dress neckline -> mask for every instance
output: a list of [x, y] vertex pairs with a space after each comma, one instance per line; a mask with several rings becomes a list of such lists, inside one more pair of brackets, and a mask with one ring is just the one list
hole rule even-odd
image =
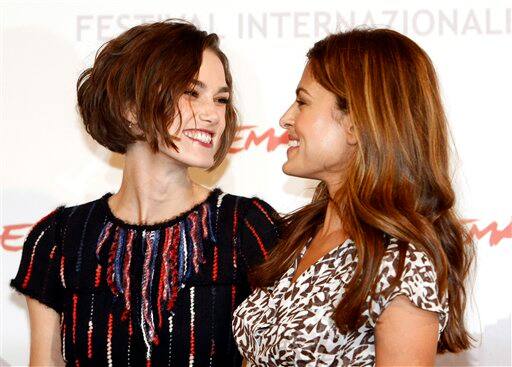
[[100, 200], [104, 207], [107, 213], [108, 219], [117, 226], [129, 229], [142, 230], [155, 230], [170, 227], [184, 219], [191, 213], [197, 210], [202, 206], [207, 204], [214, 203], [216, 199], [223, 191], [219, 188], [214, 188], [203, 201], [199, 202], [189, 209], [165, 220], [152, 223], [136, 223], [128, 222], [115, 216], [110, 207], [108, 199], [114, 194], [110, 192], [105, 194]]
[[323, 262], [327, 259], [331, 257], [333, 253], [337, 252], [344, 248], [349, 244], [354, 243], [349, 237], [340, 244], [334, 247], [328, 252], [319, 258], [313, 263], [310, 265], [293, 281], [291, 280], [294, 278], [299, 265], [307, 250], [311, 241], [311, 238], [304, 246], [301, 251], [299, 256], [295, 260], [293, 264], [291, 273], [288, 277], [289, 281], [292, 286], [298, 284], [306, 274], [310, 273], [312, 269], [316, 268], [319, 264]]

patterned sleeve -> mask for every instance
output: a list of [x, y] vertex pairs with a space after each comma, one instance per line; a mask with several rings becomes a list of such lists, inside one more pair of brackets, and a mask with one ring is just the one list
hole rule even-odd
[[252, 198], [245, 201], [241, 207], [240, 226], [240, 246], [242, 259], [248, 269], [260, 264], [267, 258], [269, 253], [275, 245], [277, 241], [277, 231], [276, 224], [278, 216], [277, 212], [266, 202], [257, 198]]
[[60, 247], [56, 238], [57, 228], [57, 219], [60, 208], [41, 219], [32, 229], [24, 242], [20, 264], [16, 277], [10, 281], [10, 286], [19, 292], [36, 300], [60, 313], [62, 309], [63, 293], [64, 289], [59, 277], [59, 267], [61, 255]]
[[376, 297], [372, 300], [370, 308], [370, 321], [374, 326], [378, 318], [395, 297], [402, 295], [406, 296], [414, 305], [424, 310], [436, 312], [438, 315], [440, 325], [439, 330], [439, 334], [443, 331], [446, 326], [448, 317], [448, 302], [446, 294], [440, 295], [437, 283], [437, 277], [434, 265], [425, 253], [417, 250], [410, 244], [406, 254], [404, 268], [399, 284], [390, 292], [382, 292], [388, 289], [393, 278], [396, 274], [395, 270], [398, 263], [398, 249], [396, 244], [391, 244], [383, 259], [380, 270], [380, 274], [376, 289]]

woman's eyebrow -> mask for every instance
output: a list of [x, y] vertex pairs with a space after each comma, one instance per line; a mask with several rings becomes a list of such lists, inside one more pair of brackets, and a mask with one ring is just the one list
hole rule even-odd
[[295, 92], [297, 96], [300, 92], [302, 92], [311, 97], [311, 95], [306, 89], [302, 87], [298, 87]]
[[[207, 87], [205, 83], [199, 80], [195, 79], [191, 81], [195, 88], [196, 87], [201, 89], [205, 89]], [[216, 93], [222, 93], [226, 92], [229, 93], [230, 91], [229, 87], [227, 86], [223, 86], [218, 89]]]
[[198, 87], [198, 88], [202, 89], [206, 88], [206, 84], [196, 79], [193, 79], [191, 83], [192, 85], [193, 83], [194, 87]]

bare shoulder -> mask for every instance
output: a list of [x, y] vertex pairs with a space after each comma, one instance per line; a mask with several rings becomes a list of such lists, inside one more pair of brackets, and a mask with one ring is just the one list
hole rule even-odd
[[379, 318], [375, 327], [376, 349], [376, 357], [377, 365], [381, 366], [386, 365], [434, 365], [437, 347], [439, 323], [438, 317], [436, 313], [422, 309], [413, 304], [407, 296], [401, 295], [393, 299]]

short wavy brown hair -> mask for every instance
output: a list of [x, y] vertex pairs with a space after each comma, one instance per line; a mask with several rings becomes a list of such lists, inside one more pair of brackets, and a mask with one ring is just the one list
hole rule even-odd
[[[177, 149], [169, 130], [176, 116], [180, 115], [178, 100], [197, 76], [202, 62], [203, 51], [208, 48], [217, 55], [223, 64], [226, 81], [230, 94], [226, 108], [226, 127], [222, 137], [220, 146], [215, 155], [215, 162], [213, 168], [217, 167], [225, 157], [236, 133], [237, 121], [237, 114], [233, 104], [233, 84], [227, 57], [219, 48], [219, 37], [214, 33], [209, 34], [186, 21], [178, 19], [170, 19], [165, 21], [136, 26], [104, 44], [98, 51], [93, 66], [82, 72], [77, 83], [78, 108], [87, 132], [99, 143], [113, 152], [125, 153], [128, 146], [138, 140], [146, 140], [154, 151], [158, 151], [159, 139], [167, 145]], [[127, 110], [136, 117], [140, 134], [134, 132], [127, 117]]]

